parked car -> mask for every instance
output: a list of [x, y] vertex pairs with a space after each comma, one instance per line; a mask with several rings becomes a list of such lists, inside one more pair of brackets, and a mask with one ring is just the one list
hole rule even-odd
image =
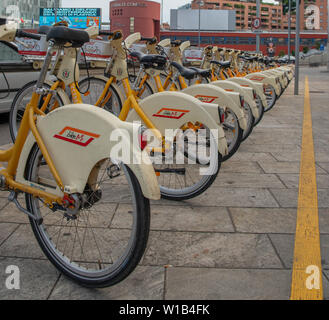
[[38, 79], [39, 72], [34, 70], [32, 67], [32, 63], [25, 62], [22, 56], [18, 52], [17, 47], [13, 44], [2, 42], [0, 40], [0, 113], [5, 113], [10, 111], [11, 104], [18, 90], [26, 84], [31, 81]]

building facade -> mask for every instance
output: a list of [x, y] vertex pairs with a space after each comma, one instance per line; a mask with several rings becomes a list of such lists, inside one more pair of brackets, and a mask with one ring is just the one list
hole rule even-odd
[[[217, 9], [236, 10], [236, 30], [247, 30], [251, 28], [252, 18], [256, 16], [256, 0], [243, 1], [231, 0], [205, 0], [200, 8], [210, 10]], [[307, 29], [323, 31], [327, 31], [327, 0], [301, 0], [300, 8], [301, 12], [300, 19], [300, 27], [302, 31]], [[261, 3], [260, 12], [260, 16], [263, 30], [271, 30], [275, 31], [286, 30], [288, 29], [288, 15], [284, 15], [283, 12], [282, 3], [277, 4]], [[191, 4], [192, 9], [199, 9], [199, 0], [193, 0]], [[292, 14], [291, 25], [294, 30], [296, 24], [295, 14]]]
[[20, 27], [24, 27], [28, 28], [32, 27], [32, 23], [36, 25], [39, 23], [40, 8], [50, 8], [61, 7], [61, 0], [24, 0], [20, 1], [14, 0], [1, 0], [0, 13], [0, 17], [6, 17], [10, 19], [15, 20], [20, 23]]
[[110, 2], [110, 26], [111, 30], [122, 30], [125, 38], [130, 34], [137, 32], [140, 32], [143, 37], [151, 37], [155, 36], [160, 37], [160, 3], [152, 1], [130, 0], [114, 0]]
[[183, 8], [177, 9], [170, 9], [170, 28], [180, 30], [197, 30], [199, 26], [199, 12], [200, 14], [200, 30], [211, 30], [234, 31], [236, 28], [236, 14], [234, 10], [207, 10], [203, 9], [199, 10], [195, 10]]

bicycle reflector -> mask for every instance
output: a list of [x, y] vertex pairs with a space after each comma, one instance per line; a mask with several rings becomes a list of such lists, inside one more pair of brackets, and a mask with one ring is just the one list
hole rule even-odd
[[144, 150], [147, 145], [147, 139], [146, 128], [143, 126], [142, 125], [139, 129], [138, 137], [139, 145], [142, 151]]
[[239, 95], [241, 107], [244, 107], [244, 99], [242, 95]]
[[218, 111], [220, 123], [224, 123], [225, 119], [225, 112], [223, 108], [219, 107], [218, 106]]
[[257, 95], [255, 90], [253, 88], [253, 96], [255, 100], [257, 99]]

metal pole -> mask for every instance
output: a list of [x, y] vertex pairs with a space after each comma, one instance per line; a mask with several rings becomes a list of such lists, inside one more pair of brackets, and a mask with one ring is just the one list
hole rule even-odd
[[296, 27], [295, 46], [295, 78], [294, 95], [298, 95], [299, 75], [299, 54], [300, 30], [300, 5], [299, 0], [296, 0]]
[[291, 43], [291, 0], [289, 0], [288, 19], [288, 62], [290, 62]]
[[59, 2], [55, 1], [55, 23], [57, 23], [57, 17], [58, 3]]
[[161, 0], [161, 13], [160, 22], [160, 26], [162, 26], [163, 22], [163, 0]]
[[[257, 53], [260, 52], [260, 35], [258, 32], [256, 35], [256, 51]], [[260, 18], [260, 0], [256, 0], [256, 16]]]
[[200, 50], [200, 11], [201, 1], [198, 2], [199, 6], [199, 13], [198, 28], [198, 47]]
[[[329, 72], [329, 38], [327, 41], [327, 72]], [[329, 37], [329, 0], [327, 2], [327, 22], [328, 20], [327, 31]]]

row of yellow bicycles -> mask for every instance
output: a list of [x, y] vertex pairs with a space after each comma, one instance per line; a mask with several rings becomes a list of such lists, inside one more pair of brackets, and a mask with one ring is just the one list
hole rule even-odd
[[[222, 163], [235, 153], [240, 144], [251, 132], [245, 132], [260, 116], [259, 107], [268, 108], [266, 90], [274, 84], [280, 84], [281, 78], [289, 80], [294, 70], [291, 66], [283, 67], [274, 66], [263, 71], [251, 72], [257, 80], [242, 75], [223, 80], [215, 79], [216, 62], [210, 61], [211, 68], [207, 68], [205, 57], [200, 68], [186, 68], [178, 61], [183, 51], [182, 44], [169, 41], [157, 43], [155, 39], [144, 39], [138, 32], [125, 39], [120, 31], [111, 32], [92, 27], [85, 30], [73, 30], [64, 25], [40, 28], [38, 35], [17, 29], [14, 24], [2, 24], [0, 28], [0, 40], [10, 42], [21, 36], [37, 40], [45, 37], [48, 42], [48, 49], [37, 81], [29, 83], [18, 92], [12, 104], [10, 116], [10, 130], [14, 144], [10, 149], [0, 152], [0, 161], [8, 164], [0, 172], [0, 188], [9, 192], [9, 199], [29, 218], [34, 235], [47, 258], [65, 275], [84, 286], [101, 287], [113, 285], [123, 280], [135, 269], [146, 249], [150, 225], [150, 200], [167, 199], [177, 201], [196, 197], [208, 189], [219, 173]], [[101, 35], [105, 38], [114, 55], [109, 60], [102, 76], [90, 76], [80, 79], [77, 57], [83, 50], [83, 45]], [[137, 59], [140, 66], [139, 73], [133, 74], [127, 63], [127, 57]], [[144, 41], [149, 52], [141, 53], [132, 50], [134, 43]], [[257, 67], [262, 68], [261, 60], [257, 57]], [[210, 50], [215, 54], [214, 48], [207, 47], [205, 51]]]

